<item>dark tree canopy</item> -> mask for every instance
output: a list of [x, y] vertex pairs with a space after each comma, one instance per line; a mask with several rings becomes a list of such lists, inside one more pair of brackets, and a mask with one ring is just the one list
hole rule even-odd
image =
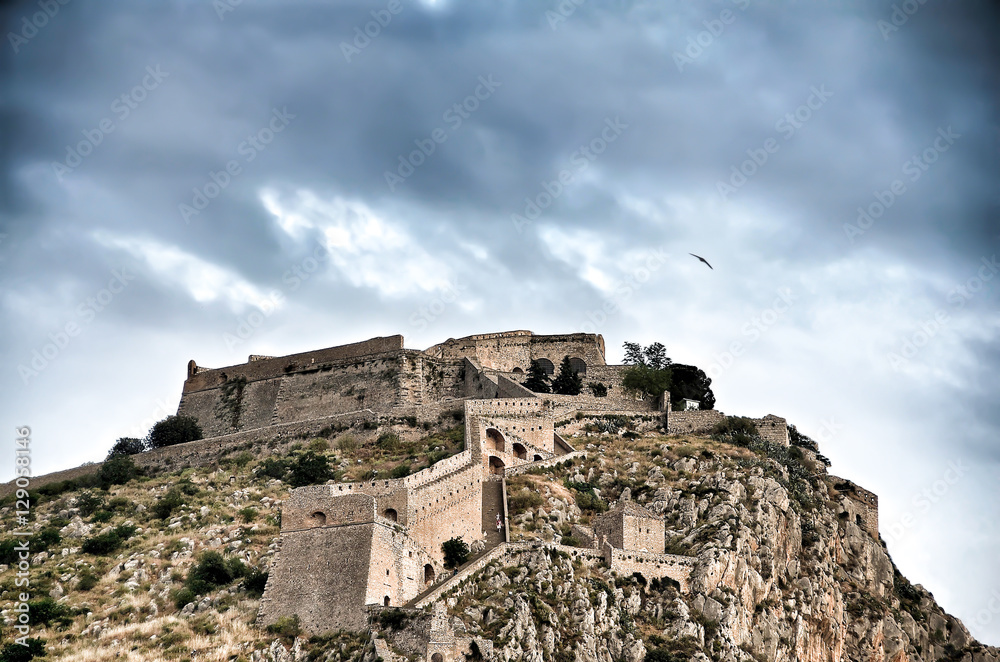
[[203, 433], [195, 418], [188, 416], [179, 416], [171, 415], [155, 424], [148, 434], [146, 441], [150, 448], [162, 448], [203, 438]]
[[544, 369], [537, 360], [532, 360], [527, 373], [527, 378], [523, 385], [530, 390], [537, 393], [551, 393], [551, 388], [547, 375]]
[[700, 402], [700, 409], [714, 409], [715, 397], [711, 389], [711, 380], [704, 371], [692, 365], [672, 364], [672, 377], [670, 389], [672, 403], [676, 403], [686, 398]]
[[459, 567], [466, 562], [470, 554], [470, 548], [461, 537], [455, 537], [445, 541], [442, 545], [442, 549], [444, 556], [444, 564], [446, 568], [450, 569]]
[[568, 355], [563, 358], [557, 375], [552, 384], [552, 392], [557, 394], [568, 395], [578, 395], [581, 391], [583, 387], [583, 380], [580, 374], [576, 372], [572, 366], [569, 356]]
[[109, 451], [107, 455], [107, 460], [115, 457], [133, 455], [139, 454], [145, 450], [145, 442], [137, 438], [123, 437], [118, 439]]
[[295, 487], [317, 484], [321, 484], [334, 477], [334, 473], [329, 464], [328, 458], [312, 451], [307, 451], [297, 457], [290, 467], [289, 484]]

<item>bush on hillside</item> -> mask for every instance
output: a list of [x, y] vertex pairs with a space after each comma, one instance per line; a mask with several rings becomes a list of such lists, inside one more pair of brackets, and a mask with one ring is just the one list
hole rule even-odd
[[195, 417], [171, 415], [155, 424], [147, 435], [146, 442], [149, 448], [161, 448], [201, 439], [203, 438], [203, 433]]

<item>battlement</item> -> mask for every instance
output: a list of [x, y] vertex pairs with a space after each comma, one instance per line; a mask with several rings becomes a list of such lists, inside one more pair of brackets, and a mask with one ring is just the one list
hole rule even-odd
[[863, 528], [875, 539], [879, 539], [878, 518], [878, 496], [848, 480], [831, 475], [827, 477], [836, 491], [846, 498], [842, 499], [842, 503], [846, 517]]
[[261, 355], [251, 355], [247, 363], [213, 369], [200, 367], [193, 360], [188, 363], [187, 379], [184, 384], [184, 393], [220, 386], [229, 379], [243, 378], [250, 382], [278, 377], [292, 370], [312, 365], [361, 357], [370, 355], [397, 352], [403, 349], [403, 338], [400, 334], [395, 336], [373, 338], [365, 341], [279, 357], [268, 357]]

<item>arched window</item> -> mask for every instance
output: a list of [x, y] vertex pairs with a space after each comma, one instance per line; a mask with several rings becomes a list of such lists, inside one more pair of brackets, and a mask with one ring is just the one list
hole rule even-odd
[[388, 508], [384, 511], [383, 515], [385, 518], [393, 522], [398, 522], [398, 515], [396, 509]]
[[505, 465], [503, 461], [499, 458], [492, 455], [489, 459], [489, 465], [490, 473], [497, 475], [504, 475], [504, 471]]
[[443, 662], [443, 657], [441, 653], [434, 653], [431, 658], [431, 662]]
[[325, 513], [319, 511], [315, 511], [310, 517], [310, 524], [313, 526], [324, 526], [326, 523], [326, 517]]
[[539, 461], [543, 459], [542, 455], [538, 454], [534, 454], [533, 459], [533, 461]]
[[577, 373], [582, 375], [586, 375], [587, 369], [586, 363], [583, 359], [576, 357], [572, 357], [569, 362], [572, 370]]
[[554, 364], [549, 359], [543, 358], [538, 358], [537, 361], [547, 375], [553, 375], [555, 371]]
[[525, 446], [519, 443], [513, 443], [512, 450], [516, 458], [524, 460], [528, 459], [527, 458], [527, 450]]
[[390, 606], [390, 598], [387, 594], [384, 598], [384, 606], [386, 607]]
[[505, 452], [505, 443], [503, 435], [496, 428], [487, 428], [486, 433], [488, 442], [487, 446], [491, 449], [500, 452]]
[[524, 372], [520, 367], [516, 367], [511, 371], [515, 374], [523, 374]]

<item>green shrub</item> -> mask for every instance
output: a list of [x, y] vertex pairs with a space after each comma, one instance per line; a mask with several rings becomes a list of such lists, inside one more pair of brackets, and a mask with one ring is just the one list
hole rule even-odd
[[589, 382], [588, 386], [595, 397], [606, 397], [608, 392], [608, 388], [606, 385], [599, 382]]
[[131, 538], [135, 531], [135, 527], [128, 525], [120, 525], [110, 531], [85, 538], [81, 546], [81, 550], [85, 553], [96, 555], [110, 555], [119, 549], [127, 540]]
[[454, 537], [442, 543], [442, 550], [444, 554], [444, 564], [446, 568], [457, 568], [466, 562], [470, 554], [469, 546], [459, 537]]
[[275, 458], [267, 458], [259, 464], [257, 471], [259, 475], [271, 478], [283, 480], [287, 472], [287, 463], [281, 459]]
[[357, 439], [352, 435], [346, 434], [337, 439], [337, 446], [341, 451], [348, 452], [353, 452], [357, 450], [359, 445]]
[[411, 467], [408, 463], [403, 463], [396, 466], [390, 473], [390, 478], [396, 479], [403, 478], [410, 475], [411, 471]]
[[228, 585], [237, 579], [245, 576], [248, 572], [246, 566], [238, 559], [227, 559], [217, 552], [213, 551], [207, 551], [200, 556], [197, 563], [191, 568], [185, 581], [185, 588], [189, 589], [195, 596], [205, 594], [218, 587]]
[[82, 571], [79, 576], [79, 580], [76, 586], [76, 590], [84, 592], [89, 591], [95, 587], [98, 583], [99, 579], [93, 571], [88, 568]]
[[386, 451], [395, 451], [399, 449], [400, 443], [400, 437], [395, 433], [390, 431], [384, 433], [379, 436], [376, 442], [376, 446], [380, 449]]
[[145, 442], [137, 438], [123, 437], [118, 439], [109, 451], [107, 455], [107, 459], [122, 456], [127, 456], [139, 454], [145, 450]]
[[76, 505], [82, 517], [88, 517], [98, 510], [103, 509], [104, 505], [103, 498], [88, 491], [84, 491], [77, 496]]
[[241, 585], [247, 592], [256, 597], [262, 596], [264, 592], [268, 578], [268, 572], [255, 568], [248, 571]]
[[321, 484], [334, 477], [334, 473], [326, 456], [317, 454], [312, 451], [308, 451], [298, 456], [291, 466], [288, 481], [294, 488], [313, 484]]
[[300, 621], [297, 614], [292, 616], [281, 616], [275, 623], [268, 625], [266, 629], [268, 633], [287, 638], [293, 638], [297, 636], [301, 633]]
[[107, 510], [99, 510], [92, 516], [91, 521], [95, 523], [105, 523], [110, 521], [113, 517], [113, 513]]
[[151, 510], [152, 514], [157, 518], [163, 520], [168, 519], [175, 510], [185, 503], [185, 499], [179, 490], [175, 488], [169, 491], [154, 504]]
[[241, 519], [245, 523], [249, 523], [255, 520], [258, 514], [258, 512], [255, 508], [251, 507], [245, 507], [239, 511], [239, 515]]
[[106, 460], [101, 466], [97, 473], [97, 478], [99, 483], [103, 489], [107, 489], [111, 486], [125, 484], [134, 478], [141, 475], [142, 471], [135, 463], [130, 455], [117, 455]]
[[68, 625], [72, 622], [73, 610], [65, 604], [59, 603], [50, 597], [45, 597], [37, 600], [32, 600], [28, 602], [30, 619], [32, 625], [40, 625], [44, 626], [54, 622], [60, 625]]
[[36, 638], [27, 638], [25, 642], [27, 646], [16, 643], [6, 643], [0, 650], [0, 662], [27, 662], [36, 657], [41, 657], [45, 656], [44, 641]]
[[146, 440], [147, 445], [151, 448], [162, 448], [203, 438], [202, 430], [194, 417], [171, 415], [155, 424], [148, 434]]
[[324, 452], [330, 449], [329, 443], [326, 439], [320, 438], [315, 438], [307, 445], [307, 449], [312, 451], [319, 452]]
[[544, 499], [538, 492], [529, 490], [525, 488], [508, 495], [508, 509], [511, 516], [522, 514], [530, 509], [540, 506], [544, 503]]

